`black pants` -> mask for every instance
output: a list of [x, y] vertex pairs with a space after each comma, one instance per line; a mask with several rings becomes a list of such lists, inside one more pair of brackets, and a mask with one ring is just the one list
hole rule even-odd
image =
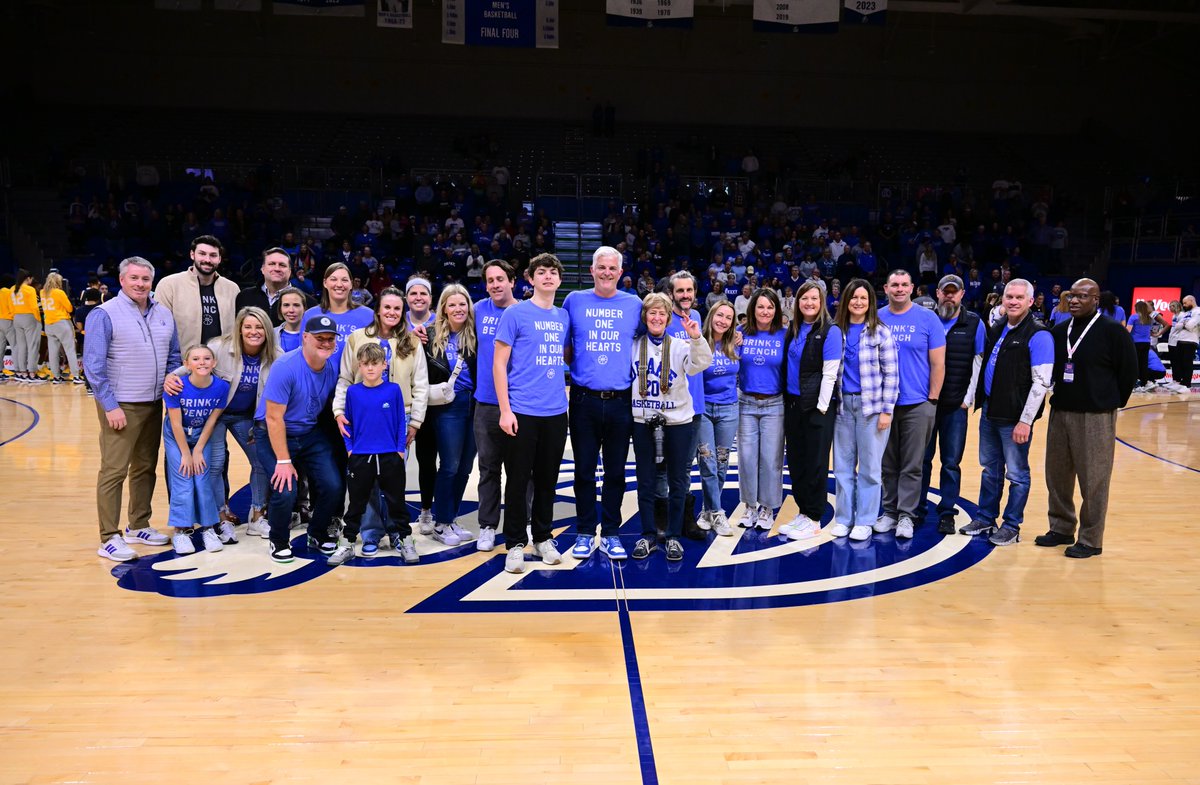
[[1145, 386], [1149, 380], [1149, 368], [1148, 364], [1149, 358], [1150, 346], [1150, 342], [1134, 342], [1138, 360], [1138, 385]]
[[404, 460], [396, 453], [368, 455], [349, 455], [346, 482], [349, 495], [349, 506], [344, 521], [344, 536], [352, 544], [358, 536], [362, 518], [377, 483], [384, 497], [389, 520], [385, 522], [387, 534], [407, 537], [412, 534], [405, 498], [406, 477]]
[[[328, 441], [333, 459], [340, 475], [344, 476], [347, 469], [347, 453], [344, 441], [332, 412], [332, 395], [318, 415], [317, 426]], [[343, 517], [346, 506], [346, 502], [344, 498], [335, 501], [333, 517]]]
[[437, 471], [437, 443], [434, 420], [436, 414], [430, 411], [430, 406], [427, 410], [426, 418], [418, 432], [415, 440], [416, 456], [418, 464], [418, 478], [420, 493], [420, 506], [422, 510], [431, 510], [433, 501]]
[[1170, 355], [1173, 381], [1190, 389], [1197, 347], [1196, 343], [1180, 341], [1172, 347]]
[[827, 481], [829, 469], [829, 460], [836, 419], [836, 409], [833, 403], [824, 415], [815, 407], [809, 410], [802, 409], [798, 401], [789, 395], [785, 405], [785, 416], [784, 421], [787, 463], [793, 494], [800, 512], [819, 523], [827, 502]]
[[[525, 528], [531, 525], [534, 543], [539, 543], [551, 539], [557, 480], [566, 443], [568, 418], [565, 412], [557, 415], [541, 416], [517, 414], [517, 436], [505, 436], [503, 443], [503, 463], [506, 476], [504, 520], [504, 535], [509, 549], [528, 544], [529, 538]], [[527, 516], [526, 491], [531, 481], [534, 489], [532, 503]]]

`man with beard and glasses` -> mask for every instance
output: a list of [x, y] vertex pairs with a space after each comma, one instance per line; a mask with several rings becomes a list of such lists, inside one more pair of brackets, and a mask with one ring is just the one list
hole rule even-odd
[[193, 265], [185, 271], [164, 277], [154, 290], [154, 300], [171, 312], [177, 328], [180, 345], [186, 348], [207, 342], [230, 331], [233, 325], [237, 310], [237, 298], [241, 290], [236, 283], [220, 275], [217, 270], [222, 260], [224, 249], [219, 239], [210, 235], [201, 235], [192, 240], [189, 255]]
[[961, 488], [961, 462], [965, 448], [969, 409], [973, 401], [981, 366], [986, 331], [979, 316], [962, 307], [965, 285], [958, 275], [950, 274], [942, 277], [936, 292], [938, 300], [936, 311], [945, 332], [945, 375], [937, 406], [933, 432], [925, 452], [921, 492], [916, 513], [920, 521], [926, 516], [934, 453], [940, 451], [939, 501], [937, 507], [939, 533], [947, 535], [956, 533], [955, 516]]

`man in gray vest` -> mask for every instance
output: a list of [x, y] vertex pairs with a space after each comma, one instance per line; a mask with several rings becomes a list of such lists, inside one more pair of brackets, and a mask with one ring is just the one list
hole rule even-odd
[[961, 461], [965, 450], [969, 409], [973, 402], [982, 361], [985, 333], [982, 321], [978, 315], [962, 307], [964, 284], [959, 276], [951, 274], [942, 277], [937, 290], [938, 305], [935, 310], [942, 323], [946, 335], [945, 374], [935, 417], [934, 430], [925, 452], [921, 493], [916, 512], [919, 521], [923, 520], [927, 511], [934, 453], [940, 451], [939, 501], [937, 507], [939, 534], [955, 534], [956, 506], [959, 500], [961, 483]]
[[[166, 373], [182, 364], [174, 319], [169, 310], [150, 297], [155, 272], [151, 263], [142, 257], [130, 257], [121, 262], [119, 270], [120, 291], [116, 297], [93, 309], [87, 316], [83, 363], [86, 375], [93, 387], [100, 423], [100, 466], [97, 482], [97, 508], [101, 541], [98, 555], [123, 563], [139, 556], [127, 543], [159, 546], [168, 544], [168, 537], [150, 527], [151, 502], [155, 485], [163, 417], [162, 388]], [[129, 477], [128, 525], [122, 534], [119, 527], [122, 483]]]

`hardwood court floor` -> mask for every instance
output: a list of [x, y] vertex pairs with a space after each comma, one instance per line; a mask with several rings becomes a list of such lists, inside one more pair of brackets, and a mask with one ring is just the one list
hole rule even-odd
[[[502, 550], [403, 567], [386, 558], [366, 569], [305, 567], [320, 574], [274, 591], [188, 598], [119, 587], [112, 564], [95, 556], [96, 413], [80, 389], [0, 386], [0, 473], [4, 495], [0, 608], [0, 784], [13, 783], [613, 783], [946, 783], [1200, 783], [1200, 559], [1195, 540], [1200, 404], [1177, 396], [1137, 396], [1121, 417], [1105, 555], [1081, 562], [1031, 543], [1044, 528], [1043, 421], [1035, 428], [1033, 485], [1023, 543], [985, 555], [948, 576], [886, 593], [884, 565], [899, 547], [882, 537], [869, 551], [849, 552], [824, 539], [815, 551], [740, 563], [703, 588], [693, 561], [672, 575], [661, 560], [647, 573], [628, 563], [617, 571], [599, 554], [584, 564], [529, 572], [519, 587], [544, 601], [474, 603], [459, 599], [469, 590], [482, 599], [498, 579]], [[769, 595], [771, 564], [784, 584], [799, 561], [820, 571], [869, 554], [879, 559], [881, 583], [820, 596], [847, 600], [769, 608], [766, 600], [691, 602], [687, 598], [737, 592], [744, 579]], [[269, 565], [262, 540], [245, 538], [205, 563]], [[973, 418], [964, 471], [964, 497], [973, 501], [979, 485]], [[680, 598], [650, 584], [655, 570], [682, 589]], [[608, 586], [607, 593], [593, 588], [555, 594], [556, 582], [569, 579], [577, 586]], [[927, 535], [930, 555], [960, 548], [958, 536], [938, 545]], [[161, 529], [167, 506], [160, 480], [154, 516]], [[144, 549], [142, 578], [153, 573], [152, 549]], [[245, 477], [244, 462], [235, 454], [233, 476]]]

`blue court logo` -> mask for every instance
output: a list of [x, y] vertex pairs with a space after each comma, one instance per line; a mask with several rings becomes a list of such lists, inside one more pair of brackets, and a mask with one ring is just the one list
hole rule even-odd
[[[321, 578], [334, 569], [376, 568], [394, 571], [396, 580], [405, 581], [407, 570], [452, 559], [478, 562], [455, 581], [409, 609], [409, 613], [557, 611], [608, 611], [619, 601], [633, 610], [720, 610], [786, 607], [858, 599], [932, 583], [975, 565], [993, 550], [983, 538], [938, 535], [934, 520], [917, 527], [913, 540], [897, 540], [893, 534], [876, 534], [864, 543], [822, 534], [801, 542], [756, 529], [736, 529], [733, 537], [719, 537], [709, 532], [707, 541], [684, 540], [685, 559], [667, 563], [661, 549], [643, 561], [612, 562], [597, 549], [587, 560], [575, 560], [567, 552], [575, 537], [573, 466], [568, 459], [560, 471], [555, 508], [555, 526], [564, 561], [554, 567], [529, 559], [525, 574], [505, 573], [503, 546], [489, 554], [477, 553], [474, 541], [450, 548], [418, 535], [421, 564], [407, 565], [391, 550], [372, 560], [357, 555], [341, 567], [329, 567], [322, 556], [306, 547], [303, 533], [293, 539], [296, 560], [288, 565], [271, 562], [265, 542], [250, 537], [219, 552], [179, 556], [170, 551], [113, 568], [119, 587], [184, 599], [278, 591]], [[642, 531], [633, 481], [633, 465], [627, 466], [622, 533], [628, 549]], [[736, 466], [731, 466], [723, 500], [725, 509], [734, 509], [738, 500]], [[477, 503], [469, 500], [460, 524], [473, 529]], [[829, 500], [822, 524], [832, 519], [833, 478], [828, 479]], [[964, 522], [977, 508], [963, 501]], [[698, 495], [699, 477], [693, 474], [693, 489]]]

